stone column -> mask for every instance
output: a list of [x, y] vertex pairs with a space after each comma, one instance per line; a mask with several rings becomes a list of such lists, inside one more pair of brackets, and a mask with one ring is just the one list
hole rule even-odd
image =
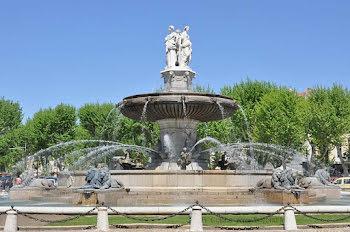
[[171, 162], [176, 162], [180, 157], [180, 155], [184, 147], [187, 147], [187, 149], [191, 149], [192, 146], [196, 143], [197, 139], [197, 126], [200, 121], [189, 119], [164, 119], [156, 122], [159, 124], [160, 136], [161, 147], [162, 149], [161, 153], [163, 153], [165, 158]]
[[97, 231], [102, 232], [109, 231], [109, 223], [108, 216], [107, 207], [98, 207], [97, 224]]
[[202, 220], [202, 208], [198, 206], [194, 206], [192, 209], [191, 217], [190, 232], [199, 232], [203, 231]]
[[11, 210], [7, 212], [7, 215], [5, 224], [4, 228], [4, 232], [17, 232], [18, 230], [18, 225], [17, 212], [13, 210]]
[[297, 226], [295, 217], [294, 210], [291, 208], [289, 207], [284, 210], [284, 230], [297, 230]]

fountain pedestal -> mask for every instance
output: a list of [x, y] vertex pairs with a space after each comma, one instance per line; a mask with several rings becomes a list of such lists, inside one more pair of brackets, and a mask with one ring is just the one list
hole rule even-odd
[[164, 79], [164, 88], [166, 92], [188, 92], [192, 91], [192, 80], [195, 76], [195, 72], [190, 69], [191, 68], [185, 67], [172, 67], [171, 69], [167, 69], [161, 72], [161, 74]]
[[[197, 134], [196, 128], [199, 122], [198, 120], [188, 119], [180, 119], [172, 118], [170, 119], [166, 119], [158, 120], [157, 123], [159, 124], [160, 134], [160, 138], [157, 147], [157, 151], [161, 154], [157, 157], [153, 157], [152, 162], [149, 166], [148, 169], [165, 170], [180, 170], [180, 166], [176, 162], [181, 158], [180, 155], [184, 148], [189, 149], [193, 147], [198, 139]], [[193, 157], [191, 154], [191, 162], [186, 169], [191, 170], [196, 170], [209, 169], [203, 158], [198, 155], [200, 151], [199, 147], [197, 147], [192, 151], [187, 151], [193, 153]]]

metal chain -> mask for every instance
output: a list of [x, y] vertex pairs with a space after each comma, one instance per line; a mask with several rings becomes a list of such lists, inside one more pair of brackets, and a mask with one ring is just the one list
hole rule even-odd
[[147, 218], [134, 217], [124, 213], [122, 213], [110, 207], [106, 207], [116, 214], [130, 219], [141, 221], [147, 222], [150, 221], [159, 221], [174, 217], [178, 215], [180, 215], [192, 208], [194, 206], [196, 206], [196, 204], [193, 204], [182, 210], [176, 213], [163, 217], [154, 218], [146, 219]]
[[9, 209], [3, 212], [0, 212], [0, 215], [7, 214], [7, 212], [14, 210], [12, 206], [11, 209]]
[[90, 210], [85, 213], [74, 216], [69, 218], [58, 220], [50, 220], [37, 218], [32, 216], [28, 214], [23, 213], [15, 209], [12, 210], [16, 211], [19, 215], [20, 214], [24, 216], [33, 220], [41, 222], [54, 223], [66, 222], [74, 220], [79, 218], [83, 216], [85, 216], [93, 212], [98, 207], [94, 207], [94, 208]]
[[276, 211], [272, 213], [268, 214], [265, 216], [255, 219], [234, 219], [223, 216], [221, 214], [215, 213], [206, 207], [200, 204], [197, 204], [197, 205], [211, 214], [221, 219], [228, 221], [239, 223], [244, 223], [255, 222], [263, 220], [273, 216], [277, 214], [282, 213], [280, 212], [289, 206], [284, 206], [279, 209]]
[[350, 215], [346, 216], [342, 218], [336, 219], [323, 219], [312, 216], [307, 214], [308, 213], [303, 212], [292, 206], [288, 206], [290, 207], [296, 211], [296, 213], [300, 214], [312, 219], [324, 222], [337, 222], [345, 220], [350, 219]]

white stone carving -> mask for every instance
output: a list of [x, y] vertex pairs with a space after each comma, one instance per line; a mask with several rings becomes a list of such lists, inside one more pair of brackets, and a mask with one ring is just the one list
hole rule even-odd
[[178, 60], [180, 68], [181, 67], [187, 67], [191, 59], [192, 49], [192, 44], [190, 40], [190, 38], [188, 34], [189, 28], [189, 26], [186, 26], [181, 34], [179, 41]]
[[177, 58], [177, 49], [179, 37], [178, 33], [174, 32], [174, 26], [169, 26], [169, 34], [166, 36], [165, 40], [166, 50], [166, 54], [167, 68], [175, 67], [176, 66]]
[[192, 49], [192, 44], [190, 40], [190, 38], [188, 34], [189, 29], [189, 25], [185, 27], [183, 32], [181, 32], [178, 28], [175, 33], [174, 30], [174, 26], [169, 26], [169, 33], [166, 37], [165, 39], [166, 53], [166, 65], [167, 63], [166, 69], [171, 69], [177, 66], [182, 67], [188, 67], [188, 65], [191, 59]]

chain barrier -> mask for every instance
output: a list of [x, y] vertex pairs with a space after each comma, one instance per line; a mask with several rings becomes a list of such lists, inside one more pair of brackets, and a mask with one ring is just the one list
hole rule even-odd
[[[71, 217], [63, 219], [57, 220], [52, 220], [37, 218], [25, 213], [23, 213], [16, 209], [13, 208], [11, 209], [17, 212], [17, 214], [22, 215], [30, 219], [41, 222], [50, 223], [61, 223], [71, 221], [87, 215], [88, 215], [94, 211], [98, 207], [95, 207], [85, 213], [81, 214]], [[63, 214], [54, 214], [57, 215], [65, 215]]]
[[288, 205], [290, 206], [289, 207], [293, 209], [297, 214], [300, 214], [309, 218], [312, 219], [324, 222], [336, 222], [343, 221], [349, 219], [350, 219], [350, 215], [346, 216], [342, 218], [334, 219], [324, 219], [315, 217], [299, 210], [293, 206]]
[[[176, 213], [171, 214], [163, 217], [151, 218], [144, 218], [132, 216], [118, 211], [109, 206], [105, 206], [114, 213], [121, 216], [138, 221], [149, 222], [160, 221], [168, 219], [182, 214], [191, 209], [195, 206], [199, 206], [210, 214], [224, 220], [237, 223], [248, 223], [261, 221], [281, 213], [287, 208], [291, 208], [298, 214], [303, 215], [311, 219], [324, 222], [338, 222], [350, 219], [350, 215], [341, 218], [335, 219], [324, 219], [313, 216], [301, 211], [295, 207], [288, 204], [288, 205], [284, 206], [272, 213], [266, 215], [262, 217], [253, 219], [235, 219], [224, 216], [222, 214], [216, 213], [212, 211], [208, 208], [196, 202], [196, 203], [191, 205]], [[98, 208], [95, 207], [85, 213], [81, 214], [71, 217], [63, 219], [57, 220], [52, 220], [37, 218], [25, 213], [23, 213], [11, 206], [11, 208], [5, 211], [0, 213], [0, 215], [5, 214], [10, 211], [14, 211], [18, 214], [22, 215], [30, 219], [41, 222], [52, 223], [59, 223], [71, 221], [90, 214]], [[55, 214], [58, 215], [65, 215], [63, 214]]]
[[196, 204], [192, 204], [186, 208], [176, 213], [171, 214], [167, 216], [154, 218], [143, 218], [131, 216], [127, 214], [120, 212], [110, 207], [106, 207], [110, 210], [116, 214], [130, 219], [146, 222], [158, 221], [165, 220], [169, 218], [171, 218], [182, 214], [190, 209], [194, 206], [196, 206]]
[[232, 222], [239, 223], [248, 223], [261, 221], [273, 216], [277, 214], [280, 214], [284, 209], [288, 207], [289, 206], [284, 206], [279, 209], [276, 211], [272, 213], [268, 214], [265, 216], [259, 218], [253, 219], [235, 219], [229, 218], [217, 213], [215, 213], [206, 207], [198, 203], [197, 202], [197, 206], [198, 206], [205, 210], [212, 215], [213, 215], [221, 219]]
[[0, 215], [7, 214], [7, 212], [11, 211], [15, 211], [14, 208], [14, 206], [11, 206], [11, 208], [3, 212], [0, 212]]

